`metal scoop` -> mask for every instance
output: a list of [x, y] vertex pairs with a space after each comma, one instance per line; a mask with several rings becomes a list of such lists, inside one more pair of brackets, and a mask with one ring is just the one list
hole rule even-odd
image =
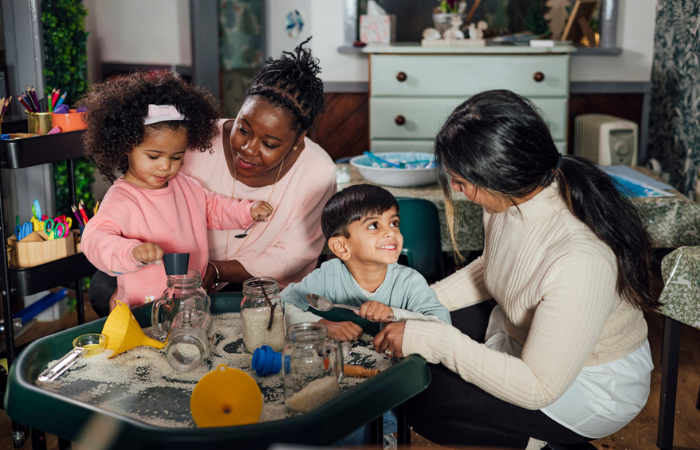
[[38, 377], [38, 381], [43, 382], [48, 382], [53, 381], [63, 374], [67, 369], [71, 367], [83, 357], [90, 357], [102, 352], [105, 348], [106, 344], [106, 336], [96, 333], [85, 334], [73, 340], [74, 349], [61, 358], [56, 364], [42, 372]]
[[260, 217], [258, 216], [257, 215], [254, 221], [243, 233], [235, 235], [234, 237], [240, 239], [247, 237], [248, 233], [251, 229], [257, 222], [257, 219]]
[[[334, 308], [339, 308], [351, 310], [356, 312], [360, 312], [360, 307], [348, 305], [340, 304], [334, 304], [328, 299], [324, 297], [313, 293], [309, 293], [305, 296], [307, 300], [314, 309], [321, 311], [328, 311]], [[396, 320], [396, 316], [391, 315], [386, 318], [388, 320]]]

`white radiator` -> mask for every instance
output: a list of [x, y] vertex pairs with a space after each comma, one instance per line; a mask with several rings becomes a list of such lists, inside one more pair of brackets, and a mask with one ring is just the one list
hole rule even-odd
[[631, 121], [610, 115], [600, 114], [582, 114], [575, 117], [574, 132], [574, 155], [586, 158], [599, 165], [626, 165], [631, 166], [637, 164], [638, 144], [638, 125]]

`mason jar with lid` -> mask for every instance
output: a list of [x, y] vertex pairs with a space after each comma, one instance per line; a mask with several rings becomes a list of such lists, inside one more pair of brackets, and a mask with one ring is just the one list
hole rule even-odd
[[279, 294], [279, 287], [277, 281], [270, 277], [259, 277], [246, 280], [243, 284], [243, 299], [241, 305], [241, 315], [243, 335], [243, 340], [247, 350], [250, 354], [263, 345], [267, 345], [275, 351], [281, 351], [285, 344], [285, 337], [283, 307]]
[[163, 293], [162, 297], [156, 300], [152, 308], [152, 322], [153, 331], [157, 337], [161, 339], [165, 338], [171, 326], [176, 315], [181, 311], [185, 301], [191, 298], [195, 299], [195, 305], [196, 310], [209, 314], [210, 312], [211, 299], [202, 287], [202, 282], [200, 272], [190, 268], [185, 275], [167, 275], [167, 288]]
[[285, 402], [286, 406], [293, 411], [301, 413], [308, 412], [336, 397], [339, 393], [339, 382], [343, 372], [343, 360], [341, 346], [338, 341], [328, 338], [326, 325], [319, 322], [314, 323], [298, 323], [291, 326], [287, 332], [286, 344], [282, 354], [283, 378]]

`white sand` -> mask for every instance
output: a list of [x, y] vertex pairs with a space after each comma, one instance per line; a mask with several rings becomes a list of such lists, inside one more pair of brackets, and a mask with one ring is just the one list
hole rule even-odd
[[[202, 365], [190, 372], [178, 372], [167, 363], [164, 351], [144, 346], [133, 349], [109, 359], [107, 351], [90, 358], [83, 358], [53, 383], [35, 383], [42, 388], [155, 426], [170, 428], [196, 427], [192, 419], [189, 406], [192, 389], [201, 378], [220, 364], [243, 370], [255, 380], [263, 393], [264, 405], [259, 422], [279, 420], [292, 415], [284, 403], [282, 373], [259, 377], [251, 367], [252, 354], [246, 352], [243, 341], [240, 313], [213, 315], [211, 354]], [[373, 349], [371, 336], [364, 334], [361, 340], [353, 343], [352, 354], [345, 359], [346, 363], [384, 370], [391, 366], [391, 362], [385, 355], [376, 353]], [[340, 383], [340, 394], [368, 378], [343, 377]], [[143, 330], [152, 338], [150, 328]]]

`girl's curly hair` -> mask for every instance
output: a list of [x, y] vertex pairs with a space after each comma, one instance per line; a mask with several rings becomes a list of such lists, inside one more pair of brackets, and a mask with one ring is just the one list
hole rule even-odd
[[326, 104], [323, 87], [323, 83], [317, 75], [321, 72], [318, 59], [312, 57], [310, 50], [302, 47], [312, 38], [309, 38], [295, 48], [294, 52], [283, 52], [282, 56], [276, 60], [269, 58], [267, 62], [267, 66], [257, 73], [251, 81], [246, 93], [246, 97], [254, 95], [265, 96], [273, 106], [280, 107], [291, 113], [296, 122], [297, 131], [303, 131], [308, 130], [325, 110]]
[[[212, 148], [212, 142], [219, 134], [218, 120], [221, 114], [219, 104], [208, 91], [200, 87], [190, 84], [168, 71], [155, 71], [146, 73], [134, 73], [127, 76], [94, 85], [80, 103], [87, 108], [87, 129], [83, 137], [83, 142], [88, 154], [93, 160], [99, 172], [110, 181], [114, 181], [118, 176], [128, 170], [128, 154], [145, 139], [146, 128], [152, 130], [168, 128], [172, 130], [186, 130], [189, 148], [204, 151]], [[165, 105], [172, 105], [186, 117], [184, 121], [164, 121], [145, 126], [143, 121], [148, 114], [148, 104]]]

